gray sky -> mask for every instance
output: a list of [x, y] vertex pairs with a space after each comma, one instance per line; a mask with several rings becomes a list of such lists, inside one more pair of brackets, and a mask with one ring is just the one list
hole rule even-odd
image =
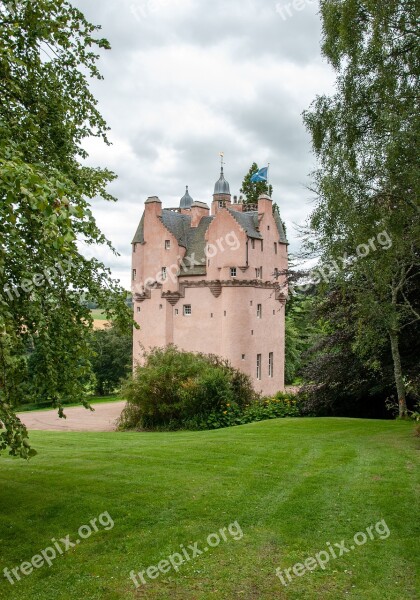
[[94, 140], [87, 143], [90, 165], [109, 167], [119, 176], [109, 189], [119, 199], [116, 204], [94, 202], [94, 213], [101, 228], [121, 254], [117, 259], [104, 249], [95, 249], [94, 254], [103, 260], [125, 287], [130, 287], [131, 242], [147, 196], [158, 195], [166, 207], [177, 205], [188, 183], [191, 196], [196, 200], [210, 202], [214, 184], [219, 175], [219, 151], [225, 152], [225, 175], [230, 184], [232, 194], [238, 194], [243, 177], [255, 160], [261, 168], [270, 162], [270, 180], [274, 188], [273, 198], [279, 204], [282, 217], [286, 222], [291, 250], [296, 251], [300, 245], [293, 223], [303, 223], [311, 210], [311, 194], [305, 187], [314, 164], [309, 137], [303, 125], [301, 114], [318, 94], [332, 92], [333, 72], [320, 55], [321, 28], [317, 0], [214, 0], [210, 1], [188, 0], [75, 0], [74, 4], [94, 23], [103, 25], [102, 35], [111, 42], [112, 50], [102, 53], [99, 67], [106, 80], [93, 83], [92, 90], [99, 103], [99, 108], [111, 128], [110, 139], [113, 144], [110, 149]]

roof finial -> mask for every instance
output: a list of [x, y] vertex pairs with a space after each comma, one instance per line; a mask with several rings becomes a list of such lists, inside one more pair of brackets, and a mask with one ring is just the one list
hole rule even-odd
[[223, 165], [225, 164], [224, 161], [224, 152], [220, 152], [219, 154], [221, 159], [221, 172], [223, 175]]

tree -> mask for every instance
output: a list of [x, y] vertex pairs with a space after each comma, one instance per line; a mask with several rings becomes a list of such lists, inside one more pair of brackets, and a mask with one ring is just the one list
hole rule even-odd
[[[89, 23], [81, 12], [64, 0], [0, 1], [0, 366], [0, 451], [8, 447], [11, 454], [27, 457], [35, 452], [29, 448], [26, 430], [15, 416], [14, 408], [26, 397], [41, 394], [62, 412], [62, 401], [68, 398], [86, 403], [83, 381], [89, 371], [89, 327], [93, 321], [85, 301], [98, 302], [119, 327], [127, 329], [131, 326], [131, 312], [125, 304], [126, 293], [111, 277], [108, 269], [96, 259], [87, 259], [80, 253], [78, 243], [112, 246], [97, 227], [88, 201], [96, 196], [108, 201], [114, 200], [106, 191], [107, 184], [115, 177], [109, 170], [88, 167], [80, 162], [88, 156], [82, 144], [86, 138], [97, 137], [107, 143], [107, 126], [96, 107], [96, 102], [89, 89], [89, 78], [99, 78], [96, 49], [109, 49], [108, 41], [97, 36], [99, 28]], [[37, 349], [39, 359], [33, 378], [33, 386], [28, 387], [24, 370], [19, 368], [24, 350], [31, 346]]]
[[91, 360], [93, 373], [95, 377], [96, 384], [96, 393], [102, 396], [113, 392], [120, 384], [122, 379], [126, 379], [132, 368], [132, 334], [123, 334], [114, 327], [108, 327], [101, 330], [96, 330], [92, 332], [91, 341], [91, 346], [93, 353]]
[[242, 185], [240, 192], [245, 195], [245, 204], [258, 204], [258, 197], [262, 194], [268, 194], [271, 198], [273, 191], [273, 187], [266, 182], [251, 182], [251, 178], [259, 169], [258, 165], [254, 162], [245, 176]]
[[[419, 181], [417, 165], [417, 153], [419, 133], [418, 76], [419, 70], [417, 18], [416, 2], [409, 0], [392, 0], [383, 4], [366, 0], [321, 0], [321, 13], [323, 24], [323, 52], [337, 72], [336, 93], [333, 97], [319, 96], [304, 117], [320, 167], [314, 174], [314, 189], [319, 200], [309, 222], [315, 239], [308, 242], [308, 246], [321, 252], [321, 264], [337, 264], [334, 284], [344, 291], [349, 291], [357, 308], [355, 315], [358, 325], [355, 348], [360, 356], [365, 356], [373, 349], [386, 345], [392, 356], [394, 368], [394, 382], [398, 395], [400, 417], [407, 414], [404, 369], [400, 351], [402, 332], [414, 327], [420, 315], [411, 293], [418, 281], [420, 269], [420, 208], [418, 203]], [[387, 247], [378, 245], [380, 233], [391, 241]]]

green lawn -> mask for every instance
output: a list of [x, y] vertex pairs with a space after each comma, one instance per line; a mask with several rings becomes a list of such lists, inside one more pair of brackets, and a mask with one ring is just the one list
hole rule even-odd
[[[104, 600], [141, 598], [167, 600], [241, 599], [245, 600], [302, 599], [410, 600], [418, 598], [415, 575], [419, 570], [419, 442], [410, 423], [345, 419], [285, 419], [208, 432], [154, 433], [76, 433], [32, 432], [31, 439], [40, 454], [28, 463], [6, 457], [0, 458], [0, 599], [19, 600], [99, 599]], [[107, 510], [115, 526], [106, 531], [103, 527], [66, 553], [12, 585], [1, 575], [5, 567], [14, 568], [52, 544], [51, 537], [77, 539], [78, 528]], [[371, 540], [320, 568], [293, 579], [286, 588], [275, 574], [276, 567], [286, 569], [326, 549], [326, 542], [351, 544], [354, 535], [384, 519], [390, 531], [389, 538]], [[135, 589], [128, 573], [142, 571], [196, 541], [202, 550], [206, 537], [237, 520], [244, 534], [236, 541], [229, 535], [218, 546], [173, 570]]]
[[92, 318], [96, 320], [107, 320], [105, 313], [102, 309], [92, 309], [91, 312]]

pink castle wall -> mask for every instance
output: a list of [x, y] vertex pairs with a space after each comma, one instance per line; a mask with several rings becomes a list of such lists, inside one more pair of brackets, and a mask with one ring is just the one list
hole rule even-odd
[[[232, 215], [225, 209], [213, 203], [213, 210], [216, 214], [205, 235], [206, 242], [218, 253], [206, 259], [206, 274], [176, 276], [175, 271], [186, 252], [159, 219], [162, 209], [159, 199], [148, 199], [145, 206], [144, 243], [136, 243], [132, 264], [135, 274], [133, 281], [134, 309], [135, 319], [141, 330], [134, 330], [134, 358], [139, 362], [142, 358], [142, 349], [173, 343], [182, 349], [220, 355], [230, 360], [233, 365], [251, 376], [255, 389], [268, 396], [284, 388], [285, 300], [285, 274], [277, 280], [272, 276], [275, 268], [284, 271], [287, 267], [287, 244], [279, 242], [279, 235], [272, 211], [272, 200], [264, 195], [258, 203], [259, 231], [263, 237], [263, 247], [259, 239], [251, 240]], [[201, 217], [207, 215], [207, 210], [193, 208], [192, 225], [198, 224]], [[163, 265], [169, 270], [173, 266], [174, 276], [162, 281], [158, 276]], [[257, 379], [257, 354], [262, 354], [261, 379]], [[216, 298], [210, 289], [214, 282], [220, 282], [220, 294]], [[167, 292], [178, 292], [181, 296], [170, 301], [161, 295]], [[144, 294], [144, 283], [148, 278], [158, 282]], [[274, 376], [269, 376], [269, 352], [274, 356]], [[183, 315], [183, 305], [191, 305], [192, 315]], [[257, 304], [262, 305], [262, 318], [257, 317]], [[262, 279], [257, 279], [255, 270], [262, 267]], [[231, 276], [230, 267], [236, 267], [236, 277]], [[165, 249], [165, 240], [170, 240], [170, 250]]]

